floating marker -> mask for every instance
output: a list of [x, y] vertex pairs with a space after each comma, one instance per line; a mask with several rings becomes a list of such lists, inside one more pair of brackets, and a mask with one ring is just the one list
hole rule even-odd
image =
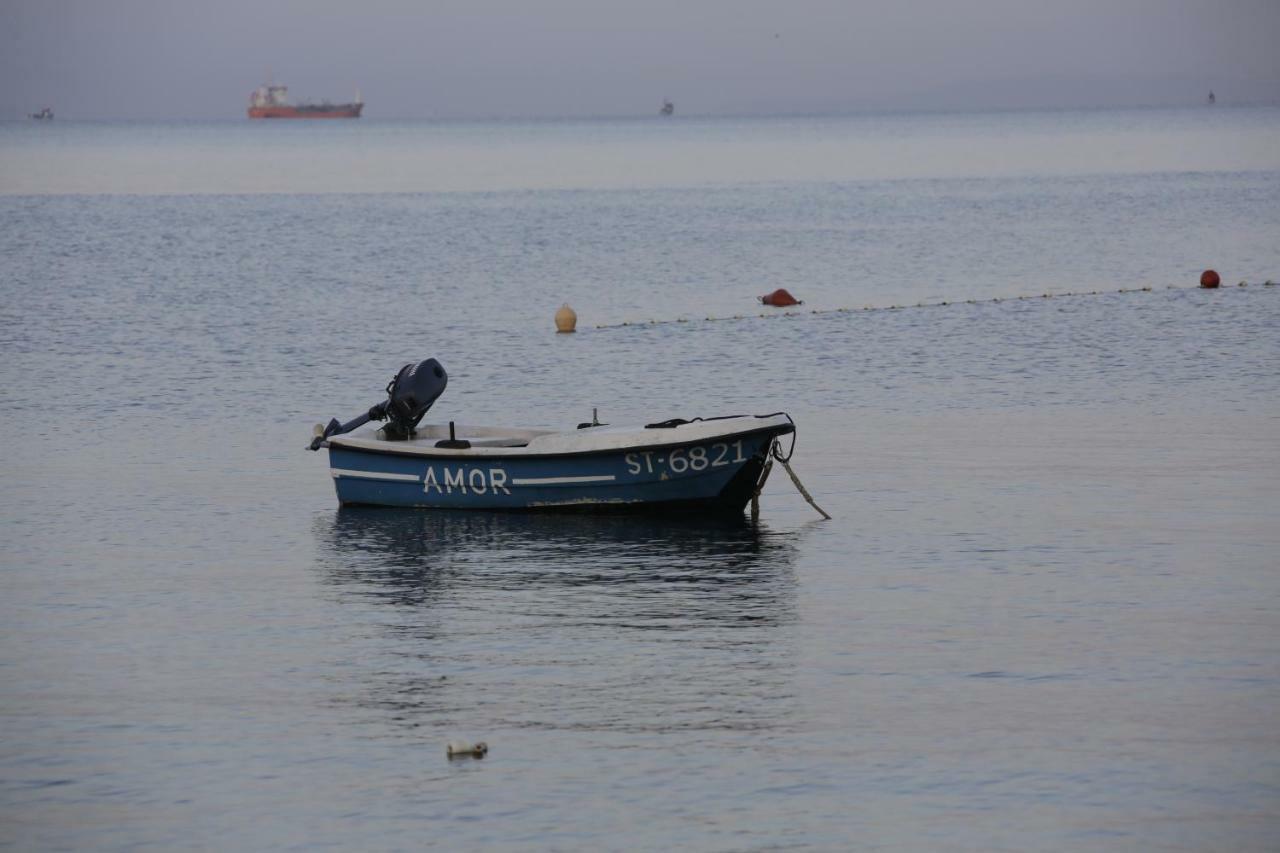
[[557, 333], [573, 333], [576, 329], [577, 316], [575, 311], [565, 302], [557, 311], [554, 318], [557, 329]]
[[446, 753], [449, 759], [462, 758], [482, 758], [488, 753], [488, 745], [482, 741], [473, 743], [468, 741], [452, 741], [447, 744]]
[[1220, 279], [1219, 275], [1215, 270], [1207, 269], [1202, 274], [1200, 278], [1200, 287], [1206, 289], [1211, 289], [1218, 288], [1220, 284]]
[[793, 305], [802, 304], [802, 301], [797, 299], [784, 288], [779, 288], [771, 293], [758, 297], [759, 301], [763, 304], [779, 307], [788, 307]]

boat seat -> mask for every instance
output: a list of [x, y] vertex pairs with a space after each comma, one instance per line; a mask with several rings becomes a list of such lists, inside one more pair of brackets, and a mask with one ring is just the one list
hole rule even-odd
[[472, 447], [524, 447], [528, 445], [528, 440], [514, 437], [494, 437], [492, 438], [482, 438], [470, 439], [470, 443]]

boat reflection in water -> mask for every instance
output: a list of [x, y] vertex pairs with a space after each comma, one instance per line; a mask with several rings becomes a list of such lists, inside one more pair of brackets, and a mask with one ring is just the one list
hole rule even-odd
[[367, 658], [368, 687], [355, 702], [383, 710], [396, 725], [493, 728], [675, 730], [770, 728], [785, 715], [793, 672], [791, 626], [796, 625], [795, 533], [776, 533], [740, 520], [690, 523], [654, 517], [437, 512], [349, 507], [316, 521], [324, 580], [340, 590], [340, 603], [360, 625], [352, 653]]
[[505, 591], [528, 593], [541, 587], [548, 595], [559, 589], [581, 589], [624, 599], [639, 595], [650, 606], [649, 596], [661, 588], [670, 591], [670, 612], [725, 620], [776, 621], [789, 618], [794, 552], [793, 535], [776, 534], [737, 518], [690, 521], [657, 517], [431, 512], [385, 508], [345, 507], [338, 509], [327, 527], [326, 572], [331, 581], [358, 589], [361, 595], [407, 604], [424, 603], [446, 595], [483, 596]]

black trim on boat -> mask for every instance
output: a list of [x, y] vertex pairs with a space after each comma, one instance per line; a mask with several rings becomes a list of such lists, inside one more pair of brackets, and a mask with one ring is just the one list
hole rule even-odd
[[[531, 459], [548, 459], [639, 452], [687, 446], [727, 440], [762, 433], [778, 436], [796, 433], [794, 423], [738, 431], [684, 441], [573, 451], [556, 451], [545, 453], [530, 453], [512, 454], [514, 458]], [[351, 445], [340, 441], [335, 443], [331, 438], [328, 443], [332, 446], [350, 452], [362, 452], [380, 455], [441, 459], [481, 459], [502, 458], [499, 454], [470, 456], [448, 453], [432, 453], [435, 448], [427, 447], [411, 450], [400, 447], [369, 447], [361, 445]]]

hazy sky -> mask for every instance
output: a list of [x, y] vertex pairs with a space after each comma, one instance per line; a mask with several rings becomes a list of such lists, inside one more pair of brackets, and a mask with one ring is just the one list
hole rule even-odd
[[249, 92], [271, 74], [298, 98], [348, 100], [360, 88], [370, 117], [646, 115], [670, 97], [681, 114], [828, 112], [893, 109], [1197, 103], [1213, 88], [1222, 102], [1280, 102], [1280, 0], [644, 0], [43, 0], [0, 0], [0, 118], [16, 118], [48, 103], [65, 118], [231, 118], [243, 115]]

